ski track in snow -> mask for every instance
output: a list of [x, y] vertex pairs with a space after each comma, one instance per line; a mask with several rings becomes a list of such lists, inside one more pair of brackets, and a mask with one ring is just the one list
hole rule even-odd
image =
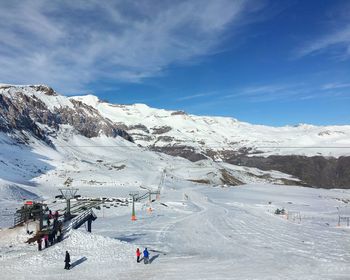
[[[11, 214], [24, 198], [53, 198], [68, 177], [73, 178], [72, 187], [78, 187], [80, 195], [92, 197], [127, 197], [130, 190], [139, 190], [142, 195], [147, 190], [142, 188], [158, 189], [162, 172], [166, 169], [166, 180], [161, 186], [161, 201], [153, 204], [154, 211], [150, 214], [146, 212], [147, 204], [136, 203], [138, 221], [130, 222], [130, 207], [120, 207], [96, 211], [98, 218], [92, 225], [93, 234], [85, 233], [83, 228], [78, 231], [72, 231], [72, 235], [61, 243], [40, 252], [37, 251], [36, 245], [28, 245], [24, 243], [27, 238], [24, 227], [13, 230], [0, 229], [0, 279], [134, 279], [138, 278], [151, 279], [286, 279], [311, 280], [350, 279], [350, 260], [349, 229], [337, 228], [337, 205], [346, 208], [347, 204], [341, 200], [350, 198], [350, 190], [326, 190], [264, 184], [248, 185], [226, 188], [200, 185], [187, 180], [201, 178], [220, 169], [209, 162], [192, 163], [184, 159], [158, 154], [133, 146], [129, 150], [124, 140], [105, 137], [89, 139], [76, 135], [67, 127], [67, 142], [58, 137], [56, 144], [71, 145], [65, 149], [54, 150], [36, 141], [31, 149], [22, 151], [15, 145], [0, 157], [9, 159], [0, 171], [0, 190], [1, 227], [12, 220]], [[148, 247], [152, 256], [157, 256], [151, 265], [136, 264], [134, 255], [137, 246], [141, 248]], [[273, 210], [281, 207], [302, 213], [301, 224], [274, 215]], [[85, 257], [87, 259], [70, 271], [63, 270], [64, 250], [70, 251], [73, 262]], [[93, 146], [94, 142], [114, 148], [79, 148], [74, 146]], [[36, 173], [26, 167], [34, 164], [45, 172]], [[243, 172], [241, 167], [224, 166], [238, 172]], [[11, 141], [6, 135], [0, 135], [5, 141]], [[11, 156], [14, 150], [18, 161]], [[110, 167], [123, 165], [122, 169]], [[63, 207], [58, 201], [55, 207]], [[24, 153], [26, 162], [20, 157]]]
[[[25, 279], [29, 276], [33, 276], [37, 279], [102, 279], [113, 276], [117, 279], [134, 279], [140, 277], [149, 279], [348, 279], [350, 256], [350, 247], [347, 240], [350, 231], [335, 227], [336, 216], [333, 217], [333, 226], [328, 226], [314, 213], [315, 203], [322, 206], [323, 202], [315, 200], [318, 189], [310, 190], [298, 187], [258, 186], [252, 186], [227, 189], [198, 186], [194, 188], [183, 187], [170, 192], [165, 188], [164, 202], [169, 208], [154, 203], [154, 211], [150, 214], [143, 212], [139, 204], [137, 208], [138, 222], [130, 222], [130, 213], [120, 216], [112, 215], [119, 210], [112, 209], [106, 218], [100, 217], [93, 224], [93, 231], [97, 234], [89, 234], [82, 231], [73, 231], [71, 236], [61, 243], [40, 252], [36, 251], [36, 245], [22, 244], [25, 237], [21, 228], [11, 235], [6, 234], [7, 230], [0, 231], [1, 279]], [[309, 205], [300, 210], [306, 214], [313, 215], [314, 219], [305, 219], [299, 224], [275, 215], [269, 211], [276, 206], [261, 203], [269, 192], [277, 206], [288, 199], [299, 206], [307, 200]], [[136, 264], [134, 254], [136, 246], [149, 247], [152, 256], [158, 255], [151, 265]], [[73, 262], [84, 257], [88, 259], [69, 271], [63, 271], [64, 250], [70, 250]], [[116, 240], [116, 236], [133, 236], [134, 233], [140, 236], [127, 243]], [[178, 200], [180, 193], [187, 193], [188, 200]], [[332, 191], [322, 190], [323, 193], [334, 194]], [[295, 198], [302, 198], [299, 203]], [[106, 234], [112, 238], [101, 236]], [[324, 198], [324, 203], [330, 202]], [[311, 206], [312, 212], [307, 212]], [[9, 242], [13, 247], [8, 247]]]

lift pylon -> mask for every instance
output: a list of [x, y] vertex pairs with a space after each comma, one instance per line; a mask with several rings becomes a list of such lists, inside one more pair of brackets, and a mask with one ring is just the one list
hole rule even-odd
[[139, 192], [137, 191], [132, 191], [134, 192], [130, 192], [129, 194], [132, 198], [132, 214], [131, 219], [132, 221], [136, 221], [137, 219], [136, 220], [135, 206], [135, 202], [137, 199], [139, 195]]

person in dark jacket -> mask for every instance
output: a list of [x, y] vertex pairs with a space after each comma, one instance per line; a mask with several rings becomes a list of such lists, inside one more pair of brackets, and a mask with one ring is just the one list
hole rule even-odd
[[140, 261], [140, 259], [141, 253], [139, 248], [137, 248], [136, 253], [137, 259], [137, 263], [141, 262]]
[[70, 270], [68, 269], [70, 269], [70, 253], [69, 255], [68, 251], [66, 251], [65, 259], [64, 263], [65, 261], [65, 265], [64, 269]]
[[149, 253], [146, 247], [143, 252], [144, 262], [144, 264], [148, 264], [149, 262]]
[[38, 247], [38, 251], [41, 251], [42, 249], [42, 239], [40, 236], [37, 240]]

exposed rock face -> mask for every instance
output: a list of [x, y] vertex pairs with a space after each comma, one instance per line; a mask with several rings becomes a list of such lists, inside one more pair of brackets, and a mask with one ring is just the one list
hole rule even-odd
[[52, 88], [45, 85], [34, 85], [29, 87], [32, 88], [37, 91], [41, 92], [49, 96], [57, 96], [57, 94]]
[[[215, 160], [218, 156], [224, 161], [232, 164], [250, 167], [254, 167], [266, 171], [275, 170], [292, 175], [301, 180], [298, 184], [294, 181], [284, 180], [283, 184], [289, 184], [306, 186], [310, 187], [333, 188], [350, 188], [350, 157], [339, 157], [339, 158], [316, 156], [311, 157], [292, 155], [263, 157], [255, 156], [249, 156], [249, 150], [240, 150], [236, 151], [228, 150], [223, 150], [218, 153], [208, 149], [205, 153], [200, 153], [192, 148], [184, 146], [175, 146], [171, 147], [152, 147], [152, 149], [161, 152], [174, 156], [179, 156], [194, 161], [198, 161], [207, 158], [211, 158]], [[234, 181], [229, 183], [235, 185]]]
[[312, 157], [300, 156], [280, 156], [258, 157], [249, 157], [240, 155], [227, 160], [230, 163], [244, 166], [255, 167], [264, 170], [277, 170], [297, 177], [312, 186], [326, 188], [350, 188], [350, 157], [328, 158], [317, 156]]
[[154, 151], [162, 152], [169, 155], [182, 157], [194, 162], [201, 160], [206, 159], [208, 158], [204, 155], [195, 151], [192, 147], [182, 146], [173, 146], [159, 147], [153, 146], [149, 148]]
[[168, 132], [172, 130], [172, 128], [168, 126], [162, 126], [160, 127], [154, 127], [152, 133], [155, 134], [163, 134]]
[[186, 115], [186, 112], [182, 111], [174, 111], [176, 112], [172, 112], [171, 115]]
[[65, 100], [71, 106], [63, 106], [53, 103], [50, 107], [37, 95], [58, 96], [51, 88], [44, 86], [31, 86], [29, 87], [8, 87], [0, 89], [0, 131], [8, 132], [21, 131], [28, 131], [38, 138], [48, 143], [51, 143], [46, 135], [45, 129], [41, 128], [39, 124], [45, 125], [55, 130], [59, 130], [61, 125], [65, 124], [70, 125], [79, 133], [89, 138], [98, 136], [102, 134], [111, 137], [115, 137], [120, 136], [132, 142], [131, 136], [127, 132], [120, 128], [113, 122], [101, 116], [97, 110], [81, 102], [74, 100]]
[[239, 180], [230, 174], [229, 173], [227, 170], [223, 169], [220, 170], [222, 177], [221, 176], [221, 181], [224, 185], [225, 184], [233, 186], [242, 185], [243, 183], [243, 182]]
[[[30, 117], [31, 111], [30, 106], [26, 107], [24, 103], [23, 106], [19, 106], [16, 102], [9, 98], [4, 96], [0, 95], [0, 131], [6, 132], [8, 133], [13, 132], [16, 130], [20, 132], [23, 131], [28, 131], [32, 133], [36, 137], [44, 141], [49, 144], [52, 144], [46, 136], [44, 131], [35, 123], [35, 120]], [[35, 107], [37, 105], [40, 111], [40, 104], [36, 104], [35, 100], [31, 100], [31, 105]], [[25, 102], [27, 99], [25, 96], [24, 98]]]

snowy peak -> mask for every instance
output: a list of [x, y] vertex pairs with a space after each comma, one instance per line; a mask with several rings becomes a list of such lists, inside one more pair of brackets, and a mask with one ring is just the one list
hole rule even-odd
[[74, 106], [67, 98], [58, 94], [51, 88], [45, 85], [21, 86], [4, 85], [0, 87], [0, 94], [4, 96], [9, 98], [14, 101], [18, 100], [23, 100], [24, 96], [44, 103], [47, 108], [52, 111], [56, 108], [65, 108], [63, 107], [73, 108]]
[[89, 95], [79, 96], [74, 97], [70, 97], [69, 100], [74, 100], [79, 101], [86, 104], [86, 105], [93, 106], [91, 107], [96, 108], [101, 101], [100, 101], [98, 97], [90, 94]]

